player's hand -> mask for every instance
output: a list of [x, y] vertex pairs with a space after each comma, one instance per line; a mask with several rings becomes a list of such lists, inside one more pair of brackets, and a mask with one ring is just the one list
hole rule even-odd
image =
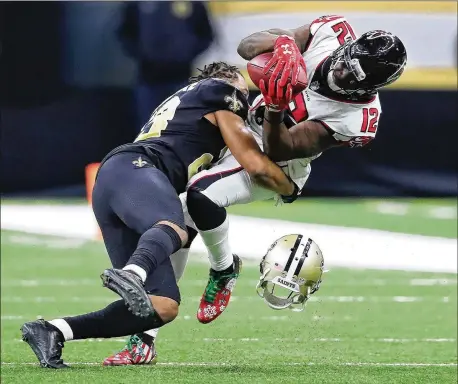
[[276, 112], [280, 112], [288, 108], [289, 104], [293, 98], [293, 89], [291, 84], [287, 84], [286, 86], [280, 86], [279, 82], [272, 78], [270, 78], [267, 90], [266, 85], [263, 79], [260, 80], [259, 85], [260, 90], [265, 102], [266, 107], [269, 111]]
[[287, 196], [283, 195], [281, 195], [281, 200], [282, 198], [283, 203], [289, 204], [294, 202], [298, 197], [300, 193], [299, 187], [298, 187], [296, 183], [295, 183], [291, 180], [292, 183], [294, 187], [294, 190], [292, 194]]
[[290, 76], [291, 78], [291, 83], [294, 87], [298, 83], [299, 73], [299, 69], [301, 66], [306, 74], [306, 66], [301, 53], [293, 38], [286, 35], [281, 35], [276, 39], [272, 58], [268, 61], [263, 69], [263, 73], [267, 74], [270, 69], [275, 65], [275, 67], [271, 76], [274, 80], [281, 76], [279, 82], [280, 86], [282, 87], [286, 85]]

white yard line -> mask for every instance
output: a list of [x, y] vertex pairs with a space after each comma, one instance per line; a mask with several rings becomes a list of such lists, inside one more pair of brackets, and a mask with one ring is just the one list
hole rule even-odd
[[455, 207], [443, 206], [439, 206], [435, 207], [430, 207], [428, 210], [428, 215], [430, 218], [439, 219], [443, 219], [450, 220], [457, 219], [457, 208]]
[[[285, 316], [280, 316], [250, 316], [244, 317], [245, 321], [290, 321], [291, 317], [284, 315]], [[319, 316], [316, 315], [312, 317], [312, 321], [332, 321], [337, 322], [346, 321], [344, 322], [352, 321], [356, 321], [352, 317], [348, 316], [339, 317]], [[44, 318], [40, 315], [31, 316], [17, 315], [13, 315], [8, 314], [4, 315], [1, 315], [1, 320], [6, 321], [19, 321], [17, 320], [30, 321], [34, 317], [38, 319]], [[193, 320], [197, 317], [194, 313], [193, 315], [179, 315], [175, 320]]]
[[[301, 342], [308, 343], [312, 342], [323, 343], [347, 343], [360, 342], [383, 343], [456, 343], [457, 339], [455, 338], [315, 338], [311, 339], [305, 338], [204, 338], [200, 339], [192, 339], [196, 342], [216, 343], [221, 342], [233, 342], [254, 343], [263, 342], [267, 343], [278, 342], [297, 343]], [[94, 338], [70, 341], [72, 342], [70, 343], [79, 342], [85, 343], [114, 342], [126, 343], [126, 338], [112, 338], [108, 339]], [[176, 340], [165, 338], [160, 338], [159, 342], [163, 343], [168, 342], [176, 342]], [[22, 339], [13, 339], [14, 342], [23, 342]]]
[[64, 280], [60, 279], [28, 279], [14, 280], [2, 279], [1, 284], [2, 287], [28, 287], [49, 286], [53, 287], [62, 286], [100, 286], [101, 284], [100, 279], [68, 279]]
[[457, 285], [457, 279], [441, 278], [419, 278], [417, 279], [411, 279], [410, 281], [410, 285], [415, 286], [433, 286], [437, 285], [442, 286]]
[[23, 246], [42, 246], [47, 248], [58, 249], [64, 249], [79, 248], [86, 244], [90, 240], [84, 239], [74, 238], [44, 237], [36, 236], [28, 234], [10, 234], [12, 235], [2, 236], [2, 244], [12, 245], [17, 244]]
[[[310, 302], [324, 302], [347, 303], [407, 303], [428, 302], [453, 303], [450, 297], [446, 296], [386, 296], [314, 296], [309, 299]], [[68, 297], [40, 296], [32, 297], [10, 296], [5, 296], [0, 299], [4, 303], [43, 303], [47, 302], [52, 303], [57, 302], [108, 303], [113, 301], [113, 297], [82, 297], [78, 296]], [[256, 296], [232, 296], [231, 299], [232, 302], [236, 301], [249, 302], [262, 300]], [[199, 296], [184, 298], [189, 302], [200, 302], [201, 297]]]
[[[385, 231], [290, 222], [288, 221], [235, 216], [231, 215], [230, 237], [233, 251], [246, 259], [259, 260], [274, 240], [288, 233], [301, 233], [314, 239], [322, 249], [327, 267], [332, 266], [364, 268], [410, 270], [430, 272], [457, 272], [456, 256], [457, 252], [457, 240], [453, 239], [396, 233]], [[83, 239], [96, 239], [97, 228], [93, 214], [88, 206], [23, 206], [10, 204], [2, 206], [2, 229], [14, 230], [31, 233], [61, 236]], [[191, 251], [199, 254], [206, 253], [202, 240], [198, 237], [192, 245]], [[429, 254], [435, 257], [424, 257]]]
[[[357, 280], [341, 282], [332, 282], [333, 285], [358, 286], [385, 286], [387, 285], [394, 286], [452, 286], [457, 285], [457, 278], [439, 277], [437, 278], [422, 278], [400, 279], [394, 279], [390, 280], [384, 279], [375, 279]], [[100, 279], [96, 278], [70, 279], [4, 279], [0, 282], [2, 287], [27, 287], [50, 286], [100, 286]], [[208, 281], [201, 279], [189, 280], [185, 278], [182, 282], [183, 285], [190, 286], [205, 287]], [[250, 286], [255, 287], [258, 281], [256, 280], [246, 280], [242, 278], [237, 281], [237, 285]], [[258, 266], [253, 266], [253, 268], [258, 268]]]
[[[266, 363], [264, 361], [263, 365], [288, 366], [357, 366], [400, 367], [457, 367], [457, 363], [387, 363], [365, 362], [324, 363], [309, 362], [299, 363], [290, 363], [286, 362]], [[238, 367], [250, 364], [231, 362], [233, 363], [215, 362], [158, 362], [156, 366], [173, 367]], [[12, 366], [23, 366], [34, 365], [38, 366], [38, 362], [2, 362], [1, 365], [5, 367]], [[68, 362], [69, 365], [82, 366], [102, 366], [100, 362]], [[141, 365], [137, 367], [152, 367], [147, 365]]]
[[394, 202], [380, 202], [375, 205], [375, 209], [377, 213], [384, 214], [401, 216], [405, 216], [408, 213], [410, 204], [408, 203]]
[[388, 215], [405, 216], [410, 213], [416, 215], [425, 217], [430, 219], [449, 220], [457, 219], [457, 206], [430, 206], [426, 205], [421, 207], [415, 206], [411, 203], [397, 202], [377, 202], [373, 207], [377, 213]]

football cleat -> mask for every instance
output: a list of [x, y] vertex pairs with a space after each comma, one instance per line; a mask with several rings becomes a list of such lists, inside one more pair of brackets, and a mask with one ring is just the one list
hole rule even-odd
[[201, 298], [197, 314], [198, 321], [205, 324], [211, 322], [221, 315], [228, 305], [230, 300], [231, 294], [234, 288], [242, 266], [242, 261], [238, 256], [234, 254], [233, 272], [229, 273], [225, 273], [222, 271], [215, 271], [211, 268], [209, 279], [206, 287], [204, 293]]
[[54, 368], [56, 369], [69, 367], [61, 360], [62, 350], [64, 346], [64, 340], [61, 334], [50, 324], [42, 319], [26, 323], [21, 327], [22, 335], [22, 340], [28, 343], [38, 359], [41, 367], [46, 368]]
[[128, 340], [126, 346], [122, 350], [115, 354], [106, 358], [103, 362], [104, 367], [105, 366], [138, 365], [156, 364], [157, 360], [157, 354], [155, 348], [154, 343], [150, 346], [142, 341], [140, 337], [136, 335], [132, 335]]
[[108, 288], [119, 295], [124, 301], [129, 310], [136, 316], [141, 317], [147, 317], [155, 313], [152, 304], [148, 295], [144, 288], [141, 278], [134, 273], [129, 271], [111, 268], [105, 270], [100, 276], [103, 282], [103, 286]]

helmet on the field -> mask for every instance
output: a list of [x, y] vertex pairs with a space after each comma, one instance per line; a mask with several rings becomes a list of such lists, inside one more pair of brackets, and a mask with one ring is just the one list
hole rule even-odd
[[261, 276], [256, 288], [259, 296], [262, 297], [269, 307], [277, 310], [289, 308], [295, 311], [302, 311], [311, 294], [315, 292], [319, 289], [323, 272], [324, 264], [324, 259], [321, 251], [317, 244], [311, 239], [300, 234], [290, 234], [282, 237], [275, 241], [270, 247], [260, 263], [260, 270]]
[[349, 94], [371, 94], [376, 92], [380, 88], [390, 84], [397, 80], [403, 72], [406, 65], [407, 59], [406, 49], [400, 39], [396, 36], [388, 32], [380, 30], [373, 30], [365, 33], [356, 40], [350, 40], [333, 52], [331, 59], [332, 60], [329, 75], [329, 82], [332, 89], [338, 92]]

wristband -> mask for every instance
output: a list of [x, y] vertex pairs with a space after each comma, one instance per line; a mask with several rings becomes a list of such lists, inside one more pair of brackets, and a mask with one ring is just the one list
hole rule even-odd
[[266, 106], [264, 113], [264, 120], [265, 120], [270, 123], [276, 124], [280, 124], [283, 122], [285, 114], [285, 112], [286, 111], [282, 110], [278, 112], [276, 111], [269, 111], [267, 107]]

